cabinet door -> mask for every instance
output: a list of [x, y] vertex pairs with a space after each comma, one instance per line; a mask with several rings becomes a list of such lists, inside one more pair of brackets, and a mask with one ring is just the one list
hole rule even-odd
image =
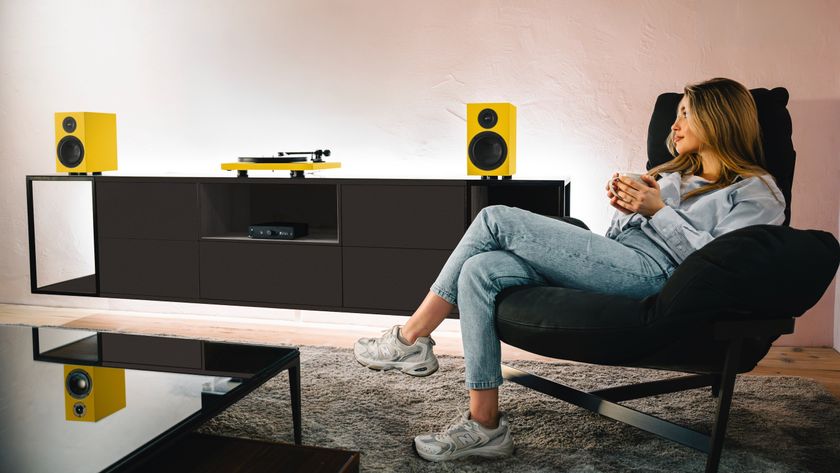
[[313, 306], [336, 307], [341, 306], [341, 289], [340, 248], [335, 246], [305, 245], [288, 245], [278, 242], [224, 242], [202, 241], [201, 245], [200, 294], [202, 299], [214, 300], [245, 301]]
[[198, 299], [198, 242], [153, 240], [117, 239], [99, 238], [100, 266], [100, 292], [104, 295], [127, 295], [194, 299]]
[[447, 250], [420, 250], [377, 248], [343, 248], [343, 280], [344, 306], [348, 308], [391, 310], [413, 310], [422, 302], [451, 252]]
[[100, 238], [129, 238], [179, 240], [197, 240], [199, 219], [196, 184], [192, 183], [132, 182], [98, 182], [96, 186], [97, 210], [97, 224]]
[[341, 238], [343, 246], [357, 246], [434, 249], [454, 249], [465, 230], [467, 214], [466, 205], [466, 186], [366, 185], [342, 185], [342, 229]]

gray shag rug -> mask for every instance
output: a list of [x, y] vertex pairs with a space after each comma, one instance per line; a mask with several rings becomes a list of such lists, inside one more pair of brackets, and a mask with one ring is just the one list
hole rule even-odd
[[[703, 472], [706, 455], [509, 382], [500, 388], [500, 404], [511, 422], [516, 449], [513, 456], [502, 460], [468, 459], [431, 464], [418, 457], [412, 448], [415, 434], [441, 430], [467, 403], [463, 362], [461, 357], [440, 356], [440, 371], [426, 378], [415, 378], [396, 372], [377, 372], [360, 366], [347, 348], [301, 347], [303, 444], [361, 452], [361, 471], [373, 472]], [[790, 377], [738, 376], [720, 472], [840, 472], [840, 402], [812, 380]], [[292, 426], [287, 372], [281, 374], [199, 429], [206, 433], [292, 443]], [[563, 363], [521, 362], [510, 362], [509, 365], [586, 390], [662, 378], [664, 372]], [[628, 402], [624, 404], [707, 433], [711, 427], [716, 403], [708, 388]]]

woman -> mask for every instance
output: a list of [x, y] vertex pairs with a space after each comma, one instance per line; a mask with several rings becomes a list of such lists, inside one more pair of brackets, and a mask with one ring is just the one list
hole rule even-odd
[[457, 303], [459, 308], [470, 408], [441, 433], [416, 436], [415, 449], [426, 460], [439, 461], [471, 456], [498, 457], [512, 454], [513, 446], [509, 423], [499, 411], [498, 387], [503, 382], [500, 369], [500, 342], [494, 330], [495, 296], [505, 287], [524, 285], [551, 285], [640, 298], [659, 292], [676, 267], [689, 255], [719, 235], [754, 224], [780, 224], [784, 219], [785, 200], [771, 176], [765, 171], [755, 102], [746, 87], [730, 79], [714, 79], [686, 87], [667, 144], [675, 159], [653, 169], [638, 180], [615, 174], [606, 187], [609, 204], [617, 210], [605, 238], [567, 223], [514, 208], [495, 205], [481, 210], [448, 260], [427, 296], [404, 326], [396, 326], [380, 338], [359, 339], [354, 348], [357, 361], [373, 369], [398, 369], [413, 376], [426, 376], [438, 369], [430, 335]]

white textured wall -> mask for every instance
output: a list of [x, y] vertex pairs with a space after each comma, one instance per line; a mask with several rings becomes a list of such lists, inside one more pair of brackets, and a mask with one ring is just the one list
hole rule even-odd
[[33, 213], [39, 217], [35, 221], [35, 237], [37, 286], [41, 287], [94, 274], [95, 270], [95, 254], [93, 214], [93, 184], [89, 181], [33, 181]]
[[[344, 167], [325, 176], [464, 177], [465, 103], [475, 101], [509, 101], [518, 105], [518, 178], [569, 178], [573, 181], [572, 212], [603, 233], [612, 212], [603, 198], [602, 183], [612, 171], [644, 167], [646, 126], [655, 97], [663, 91], [679, 91], [685, 83], [717, 76], [733, 77], [751, 87], [785, 86], [791, 91], [796, 146], [799, 153], [793, 203], [793, 225], [837, 232], [838, 200], [836, 189], [840, 173], [836, 132], [840, 127], [840, 3], [831, 1], [476, 1], [395, 2], [391, 0], [227, 1], [0, 1], [0, 147], [2, 195], [0, 301], [26, 303], [214, 313], [226, 309], [145, 302], [47, 297], [29, 295], [24, 196], [24, 175], [54, 173], [52, 112], [63, 110], [105, 111], [118, 113], [120, 174], [209, 174], [237, 156], [329, 147]], [[831, 345], [835, 284], [823, 299], [797, 326], [797, 333], [782, 343], [809, 345]], [[329, 316], [308, 314], [321, 321]], [[285, 311], [268, 311], [286, 318]]]

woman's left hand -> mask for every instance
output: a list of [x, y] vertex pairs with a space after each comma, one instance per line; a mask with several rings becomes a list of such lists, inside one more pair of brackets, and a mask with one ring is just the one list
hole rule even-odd
[[631, 212], [638, 213], [646, 217], [651, 217], [665, 205], [660, 196], [660, 188], [658, 183], [652, 176], [642, 175], [643, 184], [628, 177], [621, 176], [616, 180], [615, 185], [617, 189], [616, 196], [616, 204]]

